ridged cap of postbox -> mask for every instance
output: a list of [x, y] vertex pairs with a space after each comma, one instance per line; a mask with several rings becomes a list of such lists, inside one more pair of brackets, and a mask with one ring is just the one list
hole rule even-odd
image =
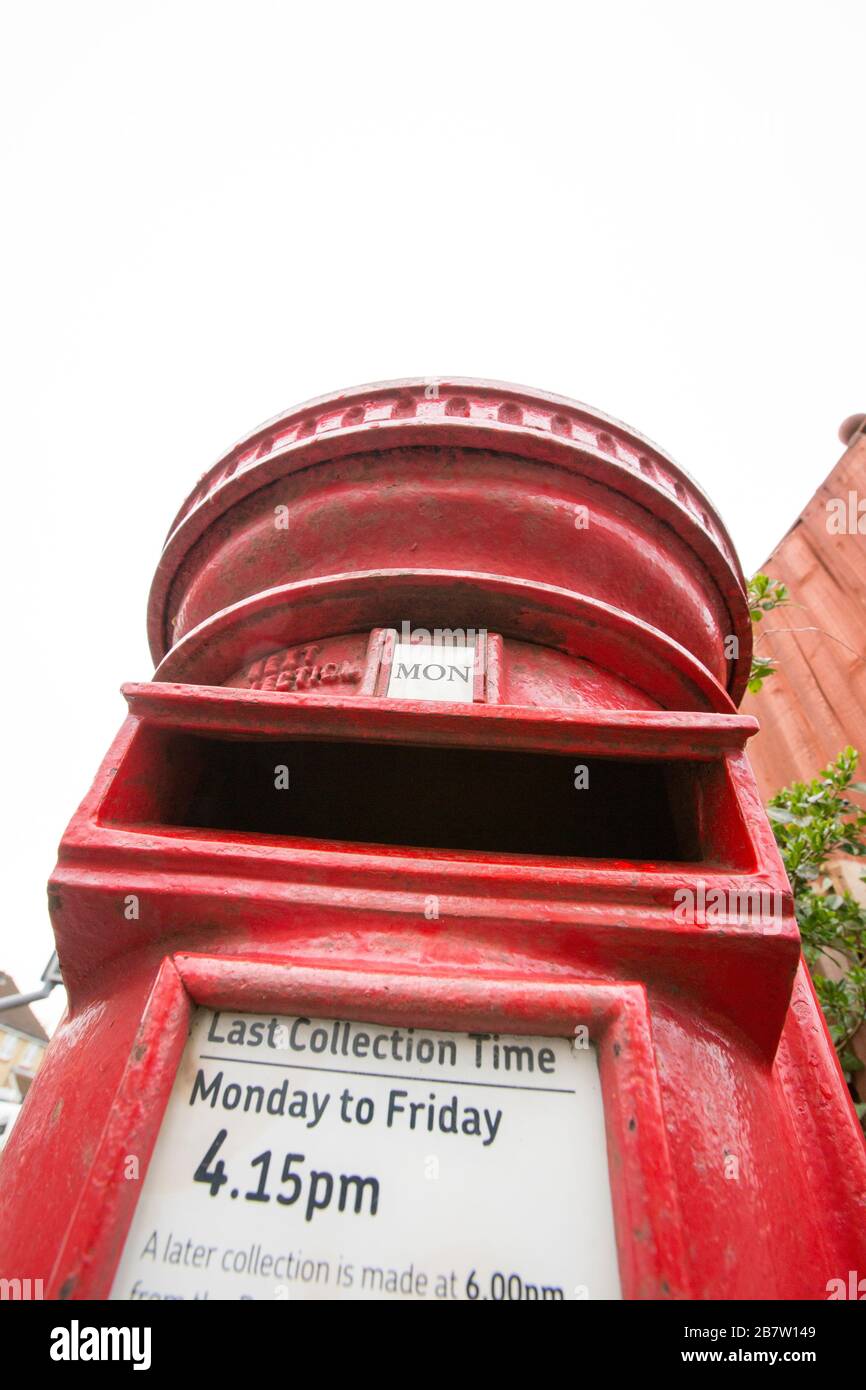
[[[668, 707], [730, 710], [743, 694], [751, 660], [751, 632], [743, 576], [726, 528], [702, 490], [658, 448], [623, 424], [571, 400], [516, 386], [476, 380], [426, 378], [363, 386], [307, 402], [257, 428], [205, 473], [174, 519], [154, 580], [149, 604], [149, 635], [159, 680], [220, 684], [245, 661], [280, 646], [389, 625], [486, 627], [518, 641], [547, 646], [617, 672]], [[659, 693], [653, 671], [677, 671], [677, 694]]]

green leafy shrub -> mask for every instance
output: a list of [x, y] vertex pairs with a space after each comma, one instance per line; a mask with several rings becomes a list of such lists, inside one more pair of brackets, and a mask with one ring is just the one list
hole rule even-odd
[[[804, 954], [848, 1085], [863, 1065], [852, 1051], [851, 1041], [866, 1019], [866, 911], [848, 891], [840, 893], [827, 873], [827, 861], [838, 854], [860, 857], [866, 856], [866, 812], [851, 799], [850, 793], [866, 794], [866, 783], [854, 781], [858, 759], [857, 752], [849, 746], [818, 777], [809, 782], [797, 782], [775, 794], [767, 809], [793, 891], [796, 916], [802, 937]], [[828, 959], [836, 963], [839, 979], [826, 975]], [[862, 1121], [866, 1118], [866, 1104], [856, 1105]]]
[[[753, 624], [761, 621], [764, 613], [789, 603], [788, 589], [784, 584], [759, 572], [749, 581], [747, 591], [751, 619]], [[753, 654], [748, 689], [752, 693], [757, 693], [762, 687], [764, 681], [776, 671], [776, 662], [771, 658]]]

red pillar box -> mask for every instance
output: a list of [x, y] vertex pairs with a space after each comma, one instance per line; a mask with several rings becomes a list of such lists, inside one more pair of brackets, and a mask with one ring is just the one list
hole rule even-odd
[[704, 495], [664, 454], [624, 426], [562, 399], [481, 382], [405, 382], [320, 399], [275, 420], [239, 444], [204, 477], [172, 525], [150, 597], [154, 681], [124, 687], [129, 715], [63, 841], [49, 901], [70, 1002], [4, 1157], [0, 1187], [0, 1272], [42, 1281], [50, 1298], [389, 1298], [455, 1299], [826, 1298], [832, 1282], [864, 1271], [864, 1146], [801, 957], [788, 886], [744, 753], [756, 723], [735, 713], [751, 660], [743, 578], [725, 529]]

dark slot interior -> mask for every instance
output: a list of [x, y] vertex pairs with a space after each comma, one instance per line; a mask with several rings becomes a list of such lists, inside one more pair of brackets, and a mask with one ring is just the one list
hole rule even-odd
[[[229, 741], [163, 733], [159, 775], [142, 749], [141, 773], [148, 772], [146, 785], [132, 768], [103, 804], [103, 818], [219, 831], [364, 844], [521, 855], [679, 861], [700, 858], [694, 788], [682, 785], [681, 770], [659, 763], [490, 750], [342, 742]], [[588, 788], [575, 789], [575, 764], [588, 768]], [[289, 789], [275, 786], [281, 767], [288, 769]]]

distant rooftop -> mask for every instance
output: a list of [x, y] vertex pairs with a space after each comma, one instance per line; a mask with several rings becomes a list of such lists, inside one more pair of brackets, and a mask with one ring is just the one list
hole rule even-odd
[[[7, 1026], [38, 1041], [46, 1043], [49, 1041], [48, 1035], [29, 1007], [25, 1005], [0, 1012], [0, 1027]], [[13, 978], [7, 974], [0, 972], [0, 998], [21, 993]]]

